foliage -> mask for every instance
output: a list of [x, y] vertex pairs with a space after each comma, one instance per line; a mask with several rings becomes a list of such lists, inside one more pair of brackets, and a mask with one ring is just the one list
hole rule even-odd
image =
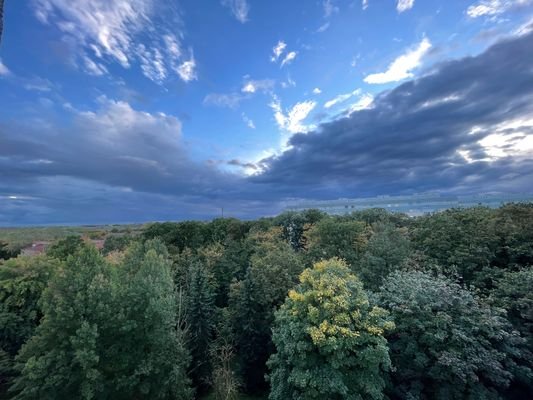
[[3, 260], [8, 260], [8, 259], [16, 257], [19, 253], [19, 251], [17, 250], [10, 249], [7, 243], [0, 241], [0, 261]]
[[396, 330], [388, 336], [392, 361], [395, 371], [392, 375], [392, 382], [388, 389], [393, 397], [405, 399], [494, 399], [516, 379], [530, 375], [531, 371], [520, 363], [529, 357], [523, 345], [523, 339], [513, 331], [502, 313], [479, 302], [470, 292], [443, 278], [433, 277], [419, 271], [406, 272], [395, 272], [387, 278], [378, 297], [378, 304], [390, 311], [396, 325]]
[[363, 222], [329, 217], [323, 219], [311, 228], [308, 233], [309, 241], [309, 250], [307, 254], [308, 260], [312, 263], [325, 259], [336, 257], [343, 259], [351, 266], [356, 265], [359, 261], [366, 248], [369, 232], [367, 228]]
[[380, 208], [371, 208], [367, 209], [355, 211], [350, 214], [350, 219], [357, 221], [361, 221], [370, 226], [376, 224], [380, 223], [385, 224], [391, 224], [397, 227], [405, 227], [410, 225], [410, 220], [408, 216], [404, 214], [400, 213], [389, 213], [386, 209]]
[[239, 221], [238, 219], [232, 218], [216, 218], [208, 224], [208, 231], [210, 235], [210, 243], [222, 243], [228, 240], [243, 240], [250, 229], [249, 223]]
[[521, 267], [533, 265], [533, 203], [528, 204], [508, 204], [498, 209], [493, 211], [495, 215], [494, 220], [494, 224], [499, 241], [499, 246], [494, 264], [499, 267], [507, 267], [515, 271]]
[[188, 339], [188, 345], [192, 358], [190, 369], [190, 375], [195, 386], [200, 389], [204, 389], [209, 381], [211, 374], [211, 370], [209, 350], [210, 345], [213, 338], [213, 331], [215, 323], [214, 292], [211, 286], [206, 268], [203, 264], [191, 258], [191, 262], [188, 271], [186, 293], [186, 316]]
[[31, 244], [36, 241], [46, 241], [51, 242], [71, 236], [83, 236], [92, 237], [95, 233], [99, 236], [106, 233], [122, 233], [130, 235], [137, 235], [144, 227], [139, 224], [132, 224], [130, 225], [105, 225], [83, 226], [60, 226], [32, 227], [0, 228], [0, 239], [8, 244], [8, 249], [17, 251]]
[[[36, 240], [57, 241], [46, 256], [20, 257], [0, 262], [0, 399], [4, 395], [2, 386], [12, 386], [11, 394], [17, 399], [186, 399], [205, 395], [222, 399], [244, 399], [270, 392], [271, 399], [382, 399], [384, 390], [391, 399], [526, 399], [533, 392], [532, 369], [533, 204], [509, 204], [497, 209], [478, 207], [443, 211], [415, 218], [378, 209], [363, 210], [335, 217], [316, 210], [289, 212], [251, 222], [221, 217], [209, 222], [160, 223], [147, 225], [34, 228], [0, 228], [0, 258]], [[107, 237], [101, 256], [92, 246], [85, 246], [80, 237]], [[398, 329], [386, 335], [394, 316]], [[389, 341], [392, 361], [390, 370], [386, 337]], [[269, 381], [265, 381], [268, 358], [271, 370]]]
[[377, 290], [386, 276], [394, 270], [399, 269], [402, 264], [410, 254], [410, 243], [405, 229], [398, 229], [389, 223], [378, 223], [373, 226], [373, 232], [366, 247], [366, 251], [360, 263], [355, 269], [365, 286], [373, 290]]
[[59, 260], [67, 260], [68, 256], [73, 255], [81, 249], [84, 245], [83, 239], [79, 236], [75, 236], [73, 235], [59, 240], [48, 248], [46, 253], [49, 257], [58, 259]]
[[314, 225], [327, 216], [326, 214], [318, 210], [311, 209], [301, 212], [286, 212], [276, 217], [274, 221], [274, 224], [282, 228], [282, 238], [296, 251], [302, 251], [307, 249], [307, 240], [306, 233], [310, 227]]
[[[495, 256], [498, 240], [495, 231], [490, 209], [482, 207], [467, 209], [452, 209], [419, 218], [413, 231], [413, 242], [416, 248], [435, 260], [437, 264], [446, 268], [450, 271], [459, 273], [460, 281], [469, 286], [474, 282], [477, 274], [490, 265]], [[478, 288], [483, 279], [477, 282]]]
[[134, 240], [133, 236], [127, 235], [109, 235], [105, 240], [102, 252], [105, 256], [113, 252], [117, 252], [124, 251], [129, 244]]
[[51, 276], [59, 267], [57, 262], [42, 256], [30, 258], [22, 257], [9, 260], [0, 266], [0, 351], [1, 355], [0, 370], [0, 386], [8, 385], [10, 380], [17, 374], [14, 368], [14, 358], [23, 344], [32, 336], [42, 316], [38, 301]]
[[513, 271], [506, 272], [500, 280], [495, 284], [495, 288], [491, 293], [490, 298], [492, 303], [507, 310], [509, 320], [528, 342], [529, 350], [533, 353], [533, 266], [529, 266], [515, 272]]
[[386, 330], [393, 327], [392, 323], [386, 320], [386, 312], [380, 308], [371, 306], [359, 280], [350, 271], [346, 264], [338, 259], [331, 259], [316, 264], [302, 273], [298, 287], [290, 292], [288, 297], [276, 315], [273, 337], [277, 352], [269, 360], [271, 387], [270, 400], [301, 399], [383, 399], [384, 375], [390, 364], [386, 339], [382, 336]]
[[204, 245], [206, 240], [206, 226], [203, 222], [189, 221], [186, 221], [178, 223], [167, 222], [161, 223], [156, 223], [152, 224], [145, 229], [142, 235], [145, 240], [159, 238], [167, 247], [171, 253], [181, 253], [185, 248], [193, 249], [197, 249]]
[[164, 248], [159, 242], [133, 246], [121, 268], [110, 267], [94, 248], [85, 248], [67, 260], [66, 267], [52, 279], [41, 300], [44, 316], [34, 335], [22, 348], [17, 358], [20, 374], [12, 387], [16, 399], [55, 399], [60, 398], [107, 399], [187, 399], [190, 395], [185, 369], [189, 361], [181, 335], [177, 328], [176, 296]]
[[251, 264], [243, 280], [233, 284], [231, 289], [230, 306], [232, 312], [236, 343], [239, 354], [239, 363], [245, 389], [249, 392], [257, 392], [266, 389], [266, 383], [264, 379], [266, 372], [266, 362], [273, 351], [273, 344], [271, 338], [271, 329], [274, 319], [274, 312], [283, 302], [288, 292], [297, 282], [297, 277], [303, 268], [300, 257], [293, 251], [289, 245], [275, 238], [271, 241], [263, 241], [256, 250], [256, 254], [251, 257]]
[[212, 265], [212, 273], [216, 286], [216, 306], [222, 308], [228, 306], [231, 283], [235, 280], [241, 280], [243, 279], [250, 264], [250, 260], [253, 250], [250, 242], [245, 240], [243, 241], [232, 241], [226, 243], [223, 247], [222, 253]]

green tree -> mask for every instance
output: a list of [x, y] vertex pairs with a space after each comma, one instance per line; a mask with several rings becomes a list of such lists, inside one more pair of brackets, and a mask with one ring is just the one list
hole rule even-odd
[[111, 235], [106, 238], [104, 244], [102, 251], [103, 254], [106, 255], [112, 252], [125, 250], [128, 245], [132, 242], [134, 238], [129, 235]]
[[0, 240], [0, 261], [3, 260], [8, 260], [8, 259], [16, 257], [19, 253], [20, 251], [10, 249], [8, 244]]
[[479, 302], [470, 292], [443, 278], [433, 277], [421, 271], [405, 272], [396, 271], [387, 278], [378, 297], [378, 304], [390, 312], [396, 325], [396, 330], [388, 336], [394, 373], [388, 390], [394, 398], [451, 400], [456, 399], [495, 399], [516, 379], [527, 379], [531, 371], [523, 365], [528, 356], [523, 339], [512, 329], [502, 313]]
[[386, 330], [395, 326], [386, 319], [386, 312], [382, 309], [370, 305], [361, 283], [351, 272], [343, 260], [331, 259], [316, 264], [302, 273], [298, 287], [292, 291], [276, 315], [273, 337], [277, 352], [269, 360], [271, 387], [270, 400], [306, 399], [382, 399], [385, 382], [384, 375], [390, 364], [387, 342], [383, 335]]
[[499, 247], [497, 251], [496, 258], [494, 265], [501, 268], [508, 268], [513, 270], [517, 270], [521, 267], [533, 265], [533, 203], [528, 203], [524, 204], [508, 204], [494, 211], [494, 223], [499, 241]]
[[170, 252], [174, 254], [179, 253], [188, 248], [194, 251], [209, 243], [208, 225], [204, 222], [192, 221], [185, 221], [178, 223], [173, 223], [169, 222], [161, 223], [155, 223], [148, 226], [143, 232], [142, 237], [146, 240], [158, 238], [165, 244]]
[[353, 268], [359, 261], [366, 248], [369, 232], [367, 228], [363, 222], [350, 220], [345, 218], [335, 217], [329, 217], [321, 220], [308, 231], [308, 249], [307, 258], [313, 263], [323, 259], [328, 259], [333, 257], [337, 257], [343, 259]]
[[209, 234], [209, 242], [214, 243], [223, 243], [227, 240], [240, 240], [244, 239], [250, 227], [249, 223], [240, 221], [240, 220], [233, 218], [215, 218], [208, 224], [207, 231]]
[[189, 266], [186, 293], [186, 315], [188, 339], [188, 346], [191, 353], [192, 359], [190, 367], [190, 374], [192, 378], [194, 386], [202, 393], [206, 387], [211, 376], [211, 370], [209, 349], [213, 338], [213, 330], [215, 326], [215, 297], [206, 268], [203, 264], [191, 258]]
[[448, 276], [458, 273], [460, 281], [468, 287], [474, 284], [479, 288], [490, 287], [492, 279], [483, 271], [489, 268], [495, 257], [498, 245], [498, 239], [492, 217], [492, 210], [484, 207], [475, 207], [466, 209], [452, 209], [425, 216], [418, 219], [413, 230], [413, 242], [415, 249], [423, 252], [434, 260], [436, 264], [441, 265]]
[[509, 271], [505, 273], [501, 279], [496, 282], [494, 290], [490, 293], [490, 299], [492, 303], [507, 310], [509, 320], [528, 342], [529, 349], [533, 353], [533, 266], [529, 266], [517, 271]]
[[[156, 399], [187, 399], [191, 397], [190, 382], [186, 372], [190, 361], [190, 356], [186, 347], [186, 339], [180, 327], [178, 299], [171, 273], [171, 261], [163, 243], [157, 239], [142, 243], [134, 243], [129, 251], [124, 264], [123, 272], [127, 276], [121, 276], [120, 281], [124, 287], [120, 300], [125, 317], [124, 323], [119, 327], [125, 335], [121, 342], [121, 347], [117, 353], [119, 363], [112, 371], [123, 371], [117, 386], [117, 390], [121, 389], [121, 398]], [[120, 398], [115, 393], [111, 398]], [[120, 360], [121, 354], [125, 359]]]
[[56, 242], [49, 247], [46, 252], [49, 257], [55, 258], [59, 260], [66, 260], [68, 256], [73, 255], [81, 249], [84, 245], [84, 241], [80, 236], [70, 235], [63, 239], [61, 239]]
[[239, 389], [240, 385], [233, 367], [235, 356], [235, 351], [230, 311], [227, 307], [221, 310], [217, 323], [216, 330], [216, 338], [211, 345], [210, 352], [212, 359], [213, 369], [211, 383], [215, 400], [235, 400], [239, 398]]
[[123, 266], [109, 266], [94, 248], [84, 248], [67, 259], [66, 267], [54, 277], [42, 295], [41, 306], [44, 316], [33, 337], [23, 346], [16, 359], [20, 373], [11, 388], [17, 399], [163, 399], [188, 399], [190, 393], [186, 371], [188, 356], [184, 348], [177, 321], [176, 298], [168, 260], [163, 245], [154, 241], [143, 245], [139, 244], [130, 249]]
[[52, 275], [59, 267], [59, 263], [44, 256], [20, 257], [11, 259], [0, 265], [0, 352], [3, 356], [0, 365], [0, 399], [2, 393], [16, 373], [14, 366], [14, 359], [21, 347], [33, 334], [41, 319], [42, 315], [38, 302]]
[[308, 228], [306, 226], [306, 218], [302, 213], [292, 212], [286, 212], [276, 217], [275, 222], [278, 225], [282, 228], [282, 238], [296, 251], [301, 251], [306, 249], [307, 241], [305, 233]]
[[241, 280], [243, 279], [250, 264], [250, 258], [253, 252], [253, 247], [251, 242], [246, 240], [238, 241], [230, 240], [224, 244], [222, 254], [219, 256], [216, 254], [211, 265], [211, 272], [216, 284], [216, 302], [217, 307], [223, 308], [228, 306], [229, 296], [231, 283], [235, 280]]
[[368, 225], [373, 225], [379, 223], [391, 224], [398, 227], [405, 227], [410, 225], [410, 217], [405, 214], [401, 213], [392, 213], [382, 208], [370, 208], [372, 209], [367, 209], [355, 211], [350, 214], [350, 219], [364, 222]]
[[232, 312], [236, 346], [239, 354], [238, 360], [244, 388], [249, 392], [261, 392], [267, 388], [264, 377], [267, 371], [266, 363], [274, 348], [271, 337], [271, 329], [274, 319], [274, 312], [283, 302], [287, 295], [288, 291], [296, 285], [303, 266], [301, 259], [297, 253], [286, 243], [278, 239], [270, 241], [262, 241], [256, 248], [256, 252], [251, 258], [251, 264], [244, 279], [232, 285], [230, 300], [230, 308]]
[[354, 267], [358, 275], [367, 287], [373, 290], [377, 290], [386, 276], [394, 270], [399, 269], [410, 253], [410, 245], [406, 230], [397, 228], [393, 225], [389, 223], [378, 223], [373, 226], [373, 233], [367, 244], [366, 251], [360, 263]]

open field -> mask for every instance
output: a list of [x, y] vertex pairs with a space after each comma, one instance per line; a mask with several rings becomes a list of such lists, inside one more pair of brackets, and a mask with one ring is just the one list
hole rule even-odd
[[140, 224], [134, 224], [130, 225], [105, 225], [83, 226], [64, 226], [32, 227], [0, 228], [0, 242], [7, 243], [8, 249], [17, 250], [26, 247], [37, 241], [53, 241], [74, 235], [87, 237], [91, 239], [103, 239], [110, 234], [134, 234], [141, 231], [144, 226]]

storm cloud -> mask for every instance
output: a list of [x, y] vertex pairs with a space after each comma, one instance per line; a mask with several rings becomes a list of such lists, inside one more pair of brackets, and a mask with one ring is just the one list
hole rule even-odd
[[335, 198], [341, 196], [392, 194], [437, 190], [450, 192], [531, 191], [533, 176], [533, 34], [508, 39], [491, 47], [480, 55], [447, 62], [434, 67], [426, 76], [405, 83], [376, 97], [371, 108], [354, 112], [329, 123], [323, 124], [314, 132], [295, 134], [290, 141], [291, 148], [279, 156], [264, 160], [268, 167], [264, 174], [251, 178], [255, 183], [274, 186], [279, 193], [299, 197]]
[[[470, 193], [496, 191], [518, 192], [531, 191], [533, 170], [533, 33], [502, 40], [479, 55], [447, 62], [436, 66], [425, 75], [376, 96], [370, 108], [345, 114], [313, 131], [292, 135], [287, 151], [260, 161], [257, 174], [246, 177], [219, 168], [219, 164], [193, 160], [185, 143], [180, 120], [170, 115], [140, 111], [125, 102], [99, 97], [95, 111], [79, 110], [65, 103], [60, 114], [49, 113], [46, 119], [29, 118], [24, 121], [0, 121], [0, 224], [116, 222], [214, 217], [223, 206], [227, 213], [241, 218], [276, 213], [287, 199], [329, 199], [387, 194], [403, 194], [433, 190], [458, 193]], [[228, 159], [227, 164], [235, 165], [244, 163]]]

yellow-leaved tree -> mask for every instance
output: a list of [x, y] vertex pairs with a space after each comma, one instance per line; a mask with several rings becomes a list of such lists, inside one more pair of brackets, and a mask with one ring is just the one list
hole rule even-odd
[[270, 400], [301, 399], [383, 399], [384, 378], [390, 366], [387, 342], [383, 335], [385, 331], [394, 328], [393, 323], [389, 321], [385, 310], [370, 305], [362, 284], [342, 260], [334, 258], [314, 264], [313, 269], [307, 269], [300, 275], [300, 284], [291, 292], [277, 314], [272, 338], [277, 350], [269, 361], [271, 387]]

